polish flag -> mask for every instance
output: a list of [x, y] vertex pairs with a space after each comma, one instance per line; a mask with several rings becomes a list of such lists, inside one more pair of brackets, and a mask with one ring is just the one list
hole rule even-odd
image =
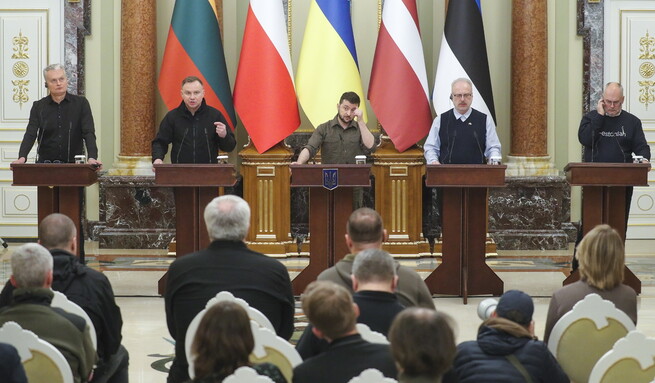
[[260, 0], [250, 0], [233, 97], [236, 109], [257, 151], [263, 153], [294, 132], [300, 124], [297, 100], [293, 80], [293, 75], [288, 43], [286, 21], [282, 1]]
[[385, 0], [372, 70], [368, 96], [372, 107], [380, 123], [399, 152], [403, 152], [427, 135], [431, 126], [432, 113], [430, 109], [427, 76], [418, 22], [416, 0]]

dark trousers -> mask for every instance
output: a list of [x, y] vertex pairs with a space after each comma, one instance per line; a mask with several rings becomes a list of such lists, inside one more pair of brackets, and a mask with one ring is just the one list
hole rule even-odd
[[108, 358], [99, 361], [93, 375], [92, 383], [128, 383], [129, 379], [128, 369], [129, 365], [129, 354], [122, 344], [114, 355], [112, 355]]

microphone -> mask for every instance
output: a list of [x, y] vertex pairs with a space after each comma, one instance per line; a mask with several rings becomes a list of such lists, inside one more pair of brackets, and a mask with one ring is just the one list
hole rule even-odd
[[[618, 146], [619, 147], [622, 160], [623, 163], [626, 163], [625, 155], [624, 150], [618, 139], [616, 135], [613, 135], [613, 137]], [[622, 125], [621, 130], [622, 130], [624, 135], [625, 135], [624, 127]]]
[[[43, 122], [43, 127], [37, 131], [38, 142], [37, 143], [37, 155], [36, 162], [38, 163], [40, 158], [40, 154], [39, 152], [47, 124], [47, 120], [43, 120], [43, 106], [40, 110], [40, 122]], [[39, 131], [41, 132], [41, 136], [39, 138], [38, 135]]]
[[183, 135], [183, 138], [180, 144], [180, 149], [179, 147], [178, 153], [176, 157], [176, 163], [179, 163], [179, 157], [182, 150], [183, 144], [189, 129], [188, 125]]
[[72, 121], [69, 121], [68, 141], [67, 155], [66, 162], [64, 163], [69, 163], [70, 156], [71, 140], [72, 125]]
[[478, 136], [477, 131], [473, 130], [473, 134], [477, 145], [482, 158], [482, 163], [484, 163], [484, 152], [482, 151]]
[[212, 157], [210, 148], [209, 143], [208, 136], [209, 134], [207, 130], [207, 129], [206, 125], [204, 128], [206, 143], [207, 144], [208, 158], [209, 163], [212, 163]]
[[448, 163], [451, 164], [452, 162], [452, 155], [454, 147], [454, 144], [456, 140], [457, 130], [455, 130], [453, 136], [452, 144], [451, 145], [449, 150], [449, 154]]

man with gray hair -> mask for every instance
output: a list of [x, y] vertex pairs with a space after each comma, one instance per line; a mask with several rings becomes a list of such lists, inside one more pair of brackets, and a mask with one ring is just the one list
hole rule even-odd
[[23, 328], [34, 332], [37, 336], [53, 345], [64, 355], [70, 366], [76, 383], [87, 382], [90, 377], [96, 358], [96, 354], [89, 333], [89, 328], [84, 319], [78, 316], [50, 306], [54, 294], [50, 288], [53, 280], [53, 259], [50, 253], [43, 246], [33, 243], [28, 243], [16, 249], [11, 256], [12, 275], [10, 279], [15, 288], [12, 305], [0, 309], [0, 326], [7, 322], [12, 321], [17, 323]]
[[468, 78], [458, 78], [452, 82], [450, 95], [454, 108], [443, 113], [435, 118], [424, 146], [424, 154], [427, 164], [483, 164], [493, 158], [501, 158], [501, 145], [497, 135], [495, 124], [493, 118], [481, 112], [471, 108], [473, 97], [473, 84]]
[[248, 249], [244, 241], [249, 229], [250, 217], [250, 209], [246, 201], [235, 195], [224, 195], [214, 199], [205, 207], [204, 217], [211, 242], [208, 248], [176, 259], [169, 268], [165, 300], [165, 305], [168, 329], [176, 344], [176, 354], [168, 378], [169, 383], [189, 381], [187, 361], [184, 348], [186, 331], [191, 321], [205, 306], [207, 301], [222, 291], [229, 291], [236, 297], [244, 299], [251, 306], [259, 310], [270, 320], [279, 336], [289, 339], [293, 331], [294, 300], [289, 275], [284, 265], [274, 259]]
[[64, 66], [60, 64], [53, 64], [46, 67], [43, 71], [45, 86], [49, 90], [49, 95], [33, 103], [30, 113], [29, 121], [19, 151], [19, 158], [11, 164], [21, 164], [26, 162], [27, 157], [35, 142], [37, 142], [37, 163], [51, 162], [74, 163], [76, 155], [84, 155], [84, 144], [86, 148], [86, 155], [90, 164], [95, 164], [99, 169], [103, 165], [98, 159], [98, 152], [93, 118], [89, 103], [86, 98], [68, 93], [68, 80]]
[[[353, 300], [359, 307], [359, 315], [356, 322], [365, 324], [372, 330], [387, 335], [393, 321], [397, 314], [406, 308], [398, 302], [398, 298], [394, 292], [396, 288], [398, 279], [395, 262], [388, 252], [378, 249], [369, 249], [358, 253], [353, 263], [351, 279], [354, 291]], [[317, 355], [328, 349], [328, 344], [325, 340], [317, 338], [312, 330], [313, 326], [309, 324], [298, 341], [296, 348], [303, 359]]]

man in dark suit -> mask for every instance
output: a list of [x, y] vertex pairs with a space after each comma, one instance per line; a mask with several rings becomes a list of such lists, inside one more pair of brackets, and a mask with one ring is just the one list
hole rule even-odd
[[373, 368], [379, 370], [387, 377], [396, 378], [397, 371], [388, 345], [370, 343], [362, 339], [356, 329], [356, 319], [359, 313], [359, 308], [353, 301], [349, 292], [343, 287], [328, 281], [318, 281], [310, 284], [305, 291], [302, 298], [303, 310], [309, 321], [314, 327], [312, 331], [317, 337], [325, 339], [329, 344], [328, 350], [314, 357], [308, 359], [294, 368], [293, 377], [293, 383], [346, 383], [366, 369]]
[[188, 380], [188, 365], [184, 347], [187, 328], [193, 319], [218, 292], [229, 291], [235, 296], [243, 299], [253, 307], [259, 310], [270, 320], [279, 336], [289, 340], [293, 330], [294, 300], [289, 275], [284, 265], [274, 259], [248, 249], [244, 242], [249, 228], [250, 216], [250, 208], [245, 200], [233, 195], [226, 195], [213, 199], [205, 209], [204, 217], [209, 236], [212, 241], [208, 248], [179, 258], [173, 262], [169, 269], [165, 301], [165, 305], [168, 329], [176, 344], [176, 354], [168, 378], [168, 383], [184, 382]]

